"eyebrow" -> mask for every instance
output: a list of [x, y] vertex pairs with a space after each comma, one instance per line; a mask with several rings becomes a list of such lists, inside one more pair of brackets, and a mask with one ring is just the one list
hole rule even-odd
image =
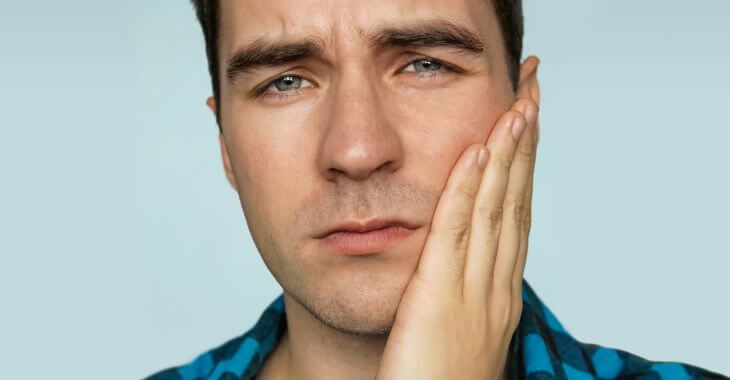
[[378, 30], [366, 38], [372, 48], [401, 47], [419, 47], [424, 48], [447, 47], [477, 56], [485, 52], [485, 45], [478, 35], [467, 27], [445, 20], [433, 20], [407, 26], [391, 27]]
[[227, 61], [226, 70], [226, 76], [229, 82], [233, 82], [238, 75], [248, 73], [257, 68], [264, 67], [274, 67], [279, 66], [309, 57], [322, 57], [325, 49], [324, 43], [320, 40], [308, 38], [298, 40], [279, 42], [274, 42], [261, 39], [257, 39], [245, 46], [236, 50]]
[[[483, 42], [476, 33], [464, 26], [445, 20], [428, 20], [409, 25], [392, 27], [381, 27], [364, 34], [364, 39], [369, 47], [376, 50], [395, 47], [408, 48], [426, 48], [447, 47], [474, 56], [482, 56], [486, 48]], [[239, 75], [249, 73], [256, 68], [281, 66], [304, 58], [323, 58], [326, 47], [325, 39], [308, 37], [299, 39], [280, 41], [273, 41], [262, 38], [257, 39], [235, 50], [226, 61], [226, 77], [232, 84]]]

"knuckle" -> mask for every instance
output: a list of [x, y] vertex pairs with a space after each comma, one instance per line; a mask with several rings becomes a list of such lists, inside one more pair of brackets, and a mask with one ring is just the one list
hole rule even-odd
[[517, 195], [518, 196], [512, 196], [506, 199], [505, 204], [506, 208], [516, 222], [521, 222], [524, 216], [524, 201], [521, 196]]
[[482, 206], [478, 208], [479, 216], [483, 219], [487, 221], [491, 227], [496, 227], [500, 226], [504, 211], [502, 207], [490, 207]]
[[476, 200], [477, 190], [465, 183], [458, 183], [460, 184], [448, 185], [445, 191], [457, 197], [461, 197], [465, 198], [473, 203]]
[[528, 142], [526, 138], [524, 143], [519, 144], [516, 152], [517, 154], [517, 159], [525, 160], [526, 162], [530, 162], [533, 155], [536, 149], [536, 145], [532, 142]]
[[[490, 140], [487, 144], [490, 153], [488, 164], [489, 168], [486, 170], [497, 170], [499, 173], [504, 174], [509, 173], [514, 157], [514, 153], [515, 145], [507, 146], [502, 146], [500, 142]], [[509, 144], [516, 144], [514, 141]]]
[[524, 210], [523, 223], [522, 221], [523, 226], [523, 230], [525, 233], [529, 233], [531, 228], [531, 208], [527, 206]]
[[497, 163], [500, 168], [506, 171], [510, 169], [512, 161], [509, 157], [504, 156], [500, 156], [498, 157], [497, 158]]
[[447, 225], [442, 232], [443, 236], [451, 242], [458, 247], [462, 247], [467, 244], [470, 233], [470, 223], [465, 221], [463, 217], [459, 216], [450, 221]]
[[471, 187], [465, 184], [463, 184], [455, 187], [453, 190], [455, 193], [465, 198], [472, 203], [476, 200], [476, 191]]

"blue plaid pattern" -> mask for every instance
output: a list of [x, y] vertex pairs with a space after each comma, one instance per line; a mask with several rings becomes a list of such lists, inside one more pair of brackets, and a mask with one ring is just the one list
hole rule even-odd
[[[523, 279], [523, 311], [509, 348], [507, 373], [509, 378], [533, 380], [552, 379], [585, 380], [618, 379], [666, 380], [699, 379], [729, 379], [724, 376], [688, 364], [672, 362], [652, 362], [624, 351], [581, 342], [572, 337], [539, 298], [527, 282]], [[245, 333], [199, 356], [193, 361], [183, 366], [167, 369], [149, 376], [145, 380], [224, 380], [255, 379], [267, 357], [273, 350], [285, 331], [286, 324], [283, 295], [279, 295], [266, 309], [254, 327]]]

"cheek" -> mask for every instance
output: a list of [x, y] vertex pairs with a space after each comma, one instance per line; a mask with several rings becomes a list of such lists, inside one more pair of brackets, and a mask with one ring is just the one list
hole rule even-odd
[[312, 184], [307, 182], [306, 167], [312, 144], [311, 137], [303, 126], [308, 109], [292, 109], [285, 112], [275, 112], [265, 109], [249, 108], [230, 114], [227, 121], [226, 140], [231, 141], [229, 154], [239, 187], [242, 204], [248, 218], [256, 218], [248, 224], [253, 229], [266, 224], [266, 228], [275, 229], [286, 221], [288, 217], [287, 211], [295, 209], [299, 201], [296, 197], [307, 193], [301, 189], [311, 188]]
[[404, 135], [403, 140], [412, 161], [427, 173], [422, 173], [430, 177], [438, 176], [444, 185], [449, 171], [464, 150], [473, 143], [486, 143], [498, 118], [509, 108], [510, 102], [509, 93], [490, 89], [485, 82], [476, 80], [471, 83], [464, 84], [459, 87], [425, 91], [409, 94], [391, 93], [384, 103], [388, 105], [389, 120], [403, 124], [399, 128]]
[[289, 107], [285, 111], [251, 107], [240, 107], [236, 112], [232, 112], [229, 117], [231, 128], [227, 128], [226, 138], [233, 141], [234, 155], [233, 159], [237, 176], [241, 175], [247, 184], [255, 186], [279, 186], [290, 185], [301, 177], [294, 175], [300, 169], [297, 165], [302, 165], [308, 148], [313, 142], [307, 139], [312, 139], [311, 133], [307, 133], [305, 126], [311, 107], [303, 102], [299, 104]]

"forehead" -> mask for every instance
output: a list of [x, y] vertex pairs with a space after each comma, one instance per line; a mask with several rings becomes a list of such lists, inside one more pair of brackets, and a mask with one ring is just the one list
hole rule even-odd
[[486, 0], [221, 0], [219, 53], [226, 56], [237, 47], [258, 38], [277, 39], [277, 38], [318, 36], [329, 42], [346, 41], [357, 44], [359, 38], [375, 27], [394, 26], [412, 23], [421, 20], [446, 20], [466, 27], [472, 30], [490, 44], [498, 43], [497, 35], [499, 32], [493, 12]]

